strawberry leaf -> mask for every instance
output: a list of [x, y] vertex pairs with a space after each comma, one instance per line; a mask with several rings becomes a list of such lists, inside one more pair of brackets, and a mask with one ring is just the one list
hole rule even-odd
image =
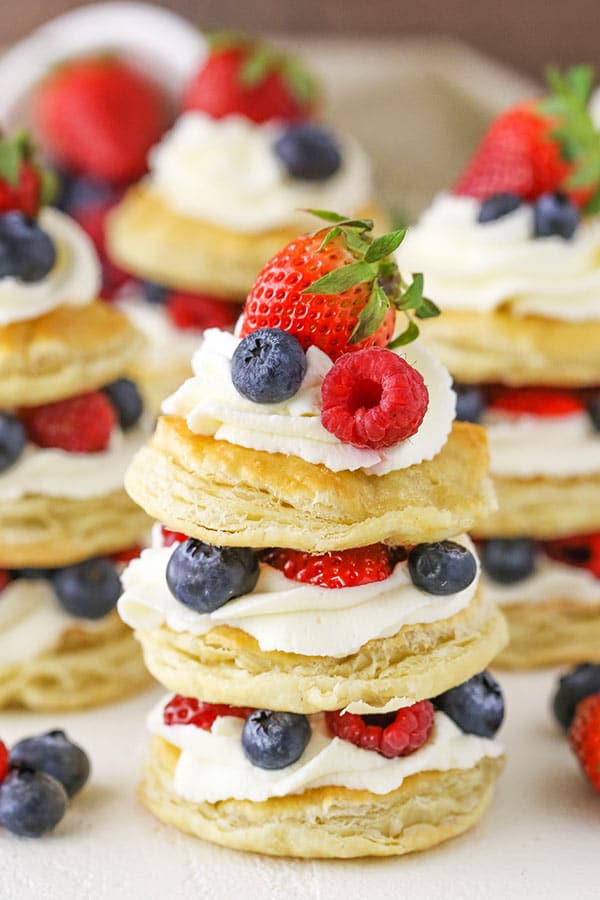
[[318, 92], [316, 82], [303, 66], [300, 61], [292, 57], [287, 57], [282, 59], [280, 67], [282, 75], [287, 86], [298, 102], [303, 105], [310, 104], [315, 98]]
[[374, 265], [362, 261], [358, 261], [331, 271], [304, 289], [302, 293], [318, 293], [327, 295], [341, 293], [358, 284], [370, 282], [376, 277], [377, 271]]
[[18, 183], [20, 170], [23, 157], [20, 145], [16, 140], [0, 140], [0, 178], [8, 183], [10, 186], [15, 187]]
[[402, 242], [406, 233], [406, 229], [398, 229], [373, 240], [365, 255], [365, 261], [372, 263], [383, 259], [388, 256], [398, 248]]
[[435, 303], [427, 298], [423, 297], [419, 306], [415, 311], [415, 315], [420, 319], [436, 317], [440, 315], [440, 310]]
[[343, 234], [342, 229], [338, 226], [334, 226], [334, 228], [330, 229], [327, 233], [320, 246], [319, 247], [317, 252], [319, 252], [325, 248], [329, 243], [339, 236]]
[[357, 323], [349, 339], [349, 344], [357, 344], [377, 331], [390, 307], [389, 299], [381, 287], [375, 282], [368, 304], [363, 308], [359, 315]]
[[594, 214], [600, 212], [600, 188], [591, 198], [585, 206], [584, 211], [585, 214], [588, 215]]
[[326, 221], [336, 223], [340, 223], [349, 221], [349, 218], [332, 211], [310, 208], [306, 208], [302, 210]]
[[396, 347], [403, 346], [415, 340], [419, 334], [419, 329], [415, 322], [411, 318], [407, 316], [408, 320], [408, 324], [405, 330], [387, 345], [389, 349], [395, 349]]
[[261, 84], [267, 76], [276, 67], [276, 63], [273, 53], [265, 47], [258, 46], [249, 53], [240, 68], [239, 75], [240, 82], [247, 88], [252, 88]]
[[421, 305], [423, 297], [423, 290], [424, 282], [422, 273], [413, 274], [413, 281], [401, 297], [396, 307], [401, 310], [416, 309]]

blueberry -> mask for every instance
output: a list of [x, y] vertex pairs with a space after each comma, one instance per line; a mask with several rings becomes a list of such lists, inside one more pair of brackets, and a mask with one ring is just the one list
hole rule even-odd
[[481, 552], [481, 560], [483, 568], [487, 574], [492, 580], [501, 584], [514, 584], [527, 578], [533, 573], [535, 565], [535, 543], [527, 538], [509, 538], [507, 539], [495, 539], [486, 541]]
[[118, 195], [114, 188], [107, 182], [96, 178], [85, 176], [72, 176], [65, 172], [59, 170], [57, 174], [60, 180], [61, 190], [57, 204], [59, 208], [71, 215], [75, 215], [79, 212], [94, 207], [104, 207], [114, 202]]
[[231, 363], [231, 377], [236, 390], [243, 396], [256, 403], [278, 403], [290, 398], [298, 391], [304, 377], [307, 365], [305, 353], [296, 337], [278, 328], [264, 328], [251, 333], [240, 342], [233, 355]]
[[213, 546], [189, 537], [185, 542], [179, 544], [170, 557], [166, 573], [167, 584], [171, 592], [179, 602], [201, 613], [209, 613], [220, 607], [233, 598], [251, 592], [257, 583], [259, 573], [258, 558], [252, 550], [247, 548]]
[[17, 418], [6, 413], [0, 413], [0, 472], [4, 471], [16, 462], [24, 450], [27, 440], [25, 429]]
[[139, 390], [134, 382], [126, 378], [121, 378], [106, 386], [103, 390], [115, 409], [117, 414], [120, 426], [124, 430], [129, 429], [138, 422], [143, 412], [143, 401]]
[[575, 667], [560, 678], [558, 687], [553, 699], [553, 711], [556, 719], [565, 731], [570, 727], [577, 704], [587, 696], [600, 692], [600, 664], [585, 663]]
[[588, 413], [590, 417], [592, 423], [595, 429], [600, 432], [600, 394], [593, 397], [588, 407]]
[[447, 691], [432, 700], [435, 707], [450, 717], [459, 727], [464, 732], [490, 738], [494, 736], [502, 723], [504, 715], [504, 703], [501, 688], [494, 678], [487, 671], [483, 671], [462, 684]]
[[23, 739], [10, 750], [10, 764], [18, 763], [51, 776], [61, 783], [70, 798], [74, 796], [87, 782], [90, 771], [90, 764], [86, 753], [78, 746], [70, 741], [62, 730], [55, 730], [41, 735]]
[[560, 193], [548, 193], [540, 196], [534, 205], [534, 231], [535, 237], [558, 236], [569, 240], [575, 232], [580, 220], [580, 212], [568, 197]]
[[278, 712], [267, 710], [255, 710], [247, 717], [242, 734], [242, 747], [247, 758], [256, 767], [273, 770], [285, 768], [298, 760], [304, 751], [311, 737], [311, 729], [308, 719], [305, 715], [285, 712]]
[[62, 606], [72, 616], [93, 620], [101, 618], [109, 613], [115, 606], [122, 591], [121, 583], [114, 565], [108, 558], [97, 558], [72, 565], [55, 571], [52, 579], [53, 587]]
[[494, 221], [516, 210], [521, 204], [521, 198], [515, 194], [509, 193], [499, 193], [491, 196], [482, 202], [477, 218], [477, 221], [482, 224]]
[[147, 281], [141, 281], [140, 286], [144, 295], [145, 300], [149, 303], [159, 305], [165, 303], [169, 292], [166, 287]]
[[295, 178], [312, 181], [322, 181], [332, 176], [339, 170], [342, 161], [340, 152], [329, 132], [317, 125], [308, 123], [289, 125], [275, 143], [273, 148], [275, 153], [284, 165], [289, 175]]
[[26, 568], [18, 569], [13, 571], [14, 577], [29, 580], [34, 580], [51, 579], [56, 570], [51, 568], [42, 568], [24, 567]]
[[0, 784], [0, 824], [14, 834], [29, 837], [39, 837], [51, 831], [64, 817], [68, 802], [68, 795], [60, 782], [44, 772], [35, 770], [29, 767], [16, 765]]
[[413, 583], [423, 591], [437, 595], [448, 595], [462, 591], [472, 583], [477, 573], [477, 564], [474, 555], [466, 548], [455, 542], [447, 540], [441, 542], [417, 544], [410, 552], [408, 558], [408, 567]]
[[461, 421], [475, 423], [479, 422], [482, 416], [485, 406], [484, 394], [480, 389], [474, 386], [460, 384], [455, 382], [453, 386], [457, 396], [456, 415], [456, 420]]
[[0, 277], [12, 276], [28, 283], [40, 281], [52, 270], [56, 261], [56, 252], [54, 244], [49, 235], [41, 229], [37, 222], [20, 212], [10, 212], [0, 216]]

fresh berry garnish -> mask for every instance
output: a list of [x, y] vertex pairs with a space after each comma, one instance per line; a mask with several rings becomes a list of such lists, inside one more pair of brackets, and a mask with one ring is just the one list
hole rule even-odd
[[7, 413], [0, 413], [0, 472], [4, 471], [14, 464], [20, 457], [25, 447], [27, 440], [26, 432], [21, 422], [14, 416]]
[[441, 694], [433, 700], [434, 707], [443, 712], [453, 720], [463, 732], [491, 738], [496, 734], [504, 718], [504, 701], [500, 686], [488, 671], [483, 671], [461, 684]]
[[50, 448], [57, 448], [73, 453], [88, 453], [101, 452], [107, 448], [116, 422], [116, 414], [113, 406], [107, 397], [101, 392], [92, 392], [49, 404], [23, 409], [20, 415], [31, 441], [41, 447]]
[[414, 547], [408, 555], [408, 568], [413, 583], [419, 588], [427, 593], [444, 596], [457, 593], [467, 588], [477, 576], [477, 562], [471, 550], [453, 541], [445, 540], [437, 543], [421, 543]]
[[588, 413], [593, 426], [596, 430], [600, 432], [600, 393], [593, 397], [588, 406]]
[[15, 766], [0, 784], [0, 824], [12, 833], [27, 837], [39, 837], [53, 830], [65, 815], [68, 803], [68, 795], [60, 782], [46, 773], [23, 766]]
[[480, 554], [482, 566], [487, 575], [494, 581], [501, 584], [514, 584], [527, 578], [533, 573], [535, 566], [536, 547], [533, 541], [525, 538], [499, 538], [485, 541]]
[[363, 749], [376, 752], [388, 758], [407, 756], [419, 749], [427, 740], [432, 730], [434, 721], [434, 711], [431, 701], [424, 700], [389, 714], [360, 715], [338, 712], [326, 712], [326, 720], [330, 731], [334, 736], [347, 741]]
[[11, 748], [10, 757], [11, 766], [16, 763], [46, 773], [61, 783], [69, 797], [73, 797], [87, 782], [90, 772], [89, 758], [82, 748], [70, 741], [62, 730], [54, 730], [44, 734], [24, 739]]
[[192, 329], [201, 331], [212, 327], [224, 329], [232, 329], [239, 316], [241, 308], [239, 304], [231, 302], [207, 295], [178, 292], [171, 292], [166, 295], [166, 307], [168, 315], [175, 326], [183, 330]]
[[104, 55], [70, 60], [55, 68], [38, 87], [33, 97], [32, 118], [46, 149], [61, 165], [80, 173], [116, 183], [130, 182], [145, 174], [147, 153], [161, 136], [170, 122], [169, 105], [165, 95], [155, 82], [125, 62], [114, 57]]
[[557, 417], [570, 415], [583, 411], [584, 407], [577, 395], [566, 390], [522, 387], [518, 388], [502, 389], [496, 392], [490, 403], [490, 409], [514, 415], [529, 415], [543, 417]]
[[340, 152], [332, 136], [323, 127], [310, 123], [300, 123], [289, 126], [276, 141], [273, 146], [274, 151], [291, 177], [308, 181], [321, 181], [332, 177], [340, 168], [342, 161]]
[[205, 703], [195, 698], [175, 695], [164, 708], [163, 717], [164, 723], [169, 726], [180, 725], [192, 725], [210, 731], [215, 720], [219, 717], [231, 716], [245, 719], [252, 712], [252, 708], [243, 708], [220, 704]]
[[324, 377], [321, 390], [322, 403], [321, 420], [325, 429], [336, 436], [342, 442], [359, 448], [380, 449], [392, 447], [415, 434], [419, 429], [428, 407], [429, 395], [421, 374], [393, 351], [376, 347], [341, 357]]
[[305, 715], [286, 712], [280, 712], [262, 709], [257, 709], [250, 713], [244, 725], [242, 735], [242, 745], [244, 753], [252, 765], [263, 769], [274, 770], [282, 769], [296, 762], [302, 755], [311, 738], [311, 727], [308, 719]]
[[383, 544], [374, 544], [367, 547], [313, 554], [291, 549], [271, 549], [261, 553], [261, 560], [271, 566], [281, 571], [288, 578], [295, 581], [332, 589], [354, 587], [384, 580], [390, 576], [393, 570], [393, 549]]
[[485, 398], [482, 390], [472, 385], [460, 384], [455, 382], [453, 386], [457, 398], [456, 403], [456, 420], [474, 423], [478, 423], [481, 419], [485, 408]]
[[118, 201], [121, 194], [114, 192], [112, 198], [103, 203], [91, 204], [74, 209], [71, 214], [75, 220], [91, 239], [100, 260], [102, 273], [101, 298], [107, 300], [112, 300], [130, 279], [130, 275], [114, 263], [108, 254], [106, 246], [106, 229], [108, 216]]
[[581, 218], [581, 213], [575, 204], [566, 196], [559, 192], [541, 195], [536, 201], [533, 208], [534, 216], [534, 234], [536, 238], [557, 236], [567, 240], [573, 237]]
[[163, 525], [161, 525], [162, 542], [164, 547], [169, 547], [176, 543], [182, 543], [188, 540], [188, 535], [183, 533], [170, 530]]
[[564, 730], [568, 730], [572, 722], [578, 703], [586, 697], [600, 692], [600, 664], [584, 663], [575, 667], [560, 678], [558, 687], [553, 699], [552, 705], [555, 718]]
[[193, 78], [186, 91], [183, 100], [183, 110], [202, 111], [217, 120], [231, 115], [241, 115], [258, 124], [270, 121], [290, 122], [306, 118], [313, 112], [315, 87], [309, 75], [295, 59], [276, 52], [265, 44], [242, 39], [236, 36], [219, 34], [213, 37], [211, 51], [203, 65]]
[[27, 135], [22, 132], [11, 138], [0, 137], [0, 214], [18, 210], [28, 217], [35, 218], [42, 204], [49, 201], [53, 192], [53, 180], [51, 174], [37, 165], [35, 158], [35, 150]]
[[3, 741], [0, 740], [0, 783], [4, 780], [8, 773], [9, 769], [9, 753], [7, 748]]
[[8, 571], [4, 569], [0, 569], [0, 593], [4, 590], [11, 580], [10, 575]]
[[150, 281], [141, 281], [139, 284], [146, 302], [155, 305], [161, 305], [166, 303], [169, 293], [168, 288]]
[[600, 578], [600, 532], [586, 534], [543, 542], [542, 548], [549, 557], [563, 564], [585, 569], [593, 573], [595, 577]]
[[52, 270], [56, 261], [56, 249], [50, 236], [38, 225], [37, 221], [18, 211], [14, 211], [0, 215], [0, 277], [13, 277], [26, 283], [35, 283], [44, 279]]
[[137, 385], [129, 379], [121, 378], [106, 386], [103, 391], [115, 409], [121, 429], [125, 431], [136, 425], [143, 413], [143, 401]]
[[396, 322], [396, 309], [401, 310], [408, 320], [408, 327], [390, 346], [408, 343], [418, 335], [418, 328], [409, 311], [422, 318], [438, 315], [439, 309], [422, 295], [422, 276], [416, 274], [410, 287], [404, 285], [391, 255], [401, 242], [406, 232], [399, 230], [373, 240], [371, 236], [372, 222], [346, 219], [334, 213], [313, 210], [315, 215], [333, 223], [329, 229], [294, 240], [266, 263], [248, 296], [242, 318], [241, 337], [263, 328], [279, 328], [295, 336], [306, 351], [313, 344], [334, 360], [345, 353], [376, 346], [385, 347], [392, 341]]
[[522, 204], [522, 200], [518, 195], [510, 193], [497, 193], [483, 200], [477, 217], [477, 221], [483, 224], [497, 220], [509, 214], [519, 208]]
[[263, 328], [250, 334], [241, 340], [233, 355], [231, 363], [231, 376], [234, 387], [243, 396], [255, 403], [277, 403], [285, 401], [296, 394], [303, 380], [307, 367], [306, 356], [298, 340], [292, 335], [278, 328]]
[[600, 794], [600, 693], [596, 693], [582, 699], [577, 705], [573, 719], [568, 732], [568, 738], [570, 746], [577, 758], [585, 775], [596, 791]]
[[105, 557], [81, 562], [55, 571], [52, 578], [53, 587], [60, 603], [69, 614], [75, 617], [94, 620], [104, 617], [114, 609], [122, 591], [121, 581], [113, 563]]
[[68, 214], [75, 217], [84, 210], [102, 208], [108, 208], [118, 202], [122, 192], [103, 179], [80, 175], [73, 175], [66, 170], [56, 169], [56, 173], [60, 184], [60, 195], [55, 205]]
[[128, 564], [133, 560], [139, 558], [143, 550], [142, 545], [135, 545], [112, 554], [110, 556], [111, 561], [118, 566], [124, 566]]
[[170, 591], [179, 602], [201, 613], [210, 613], [236, 597], [251, 592], [256, 585], [259, 574], [258, 558], [252, 550], [247, 548], [214, 546], [189, 537], [184, 543], [179, 544], [173, 552], [167, 565], [166, 578]]

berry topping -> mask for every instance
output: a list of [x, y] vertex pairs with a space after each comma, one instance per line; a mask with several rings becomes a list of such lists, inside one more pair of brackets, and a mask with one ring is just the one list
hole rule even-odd
[[0, 413], [0, 472], [4, 471], [16, 462], [22, 453], [25, 447], [27, 438], [25, 430], [20, 421], [12, 415], [5, 413]]
[[579, 762], [584, 773], [596, 792], [600, 793], [600, 692], [586, 697], [578, 703], [568, 734], [569, 743]]
[[246, 719], [248, 715], [252, 712], [252, 708], [242, 708], [219, 704], [206, 703], [194, 698], [175, 695], [164, 708], [163, 715], [164, 723], [169, 726], [180, 725], [192, 725], [210, 731], [215, 720], [219, 717], [229, 716]]
[[448, 539], [437, 543], [422, 543], [413, 548], [408, 555], [408, 567], [413, 583], [423, 591], [436, 595], [450, 595], [466, 589], [473, 581], [477, 574], [477, 562], [472, 552], [461, 545]]
[[247, 548], [214, 546], [189, 537], [185, 542], [178, 545], [170, 557], [166, 573], [167, 584], [171, 592], [179, 602], [201, 613], [209, 613], [217, 609], [235, 597], [252, 592], [257, 582], [259, 574], [258, 558], [252, 550]]
[[521, 205], [522, 201], [518, 195], [508, 192], [495, 194], [483, 200], [478, 214], [477, 221], [482, 224], [498, 220], [516, 210]]
[[51, 831], [64, 817], [68, 802], [68, 795], [60, 782], [44, 772], [34, 770], [28, 767], [14, 766], [0, 785], [0, 824], [12, 833], [27, 837], [39, 837]]
[[114, 609], [122, 591], [120, 579], [113, 563], [107, 558], [98, 558], [78, 563], [55, 571], [52, 578], [53, 587], [61, 604], [68, 613], [75, 617], [93, 620], [102, 618]]
[[544, 552], [553, 559], [564, 564], [586, 569], [600, 579], [600, 532], [543, 542]]
[[504, 718], [504, 702], [501, 688], [489, 672], [483, 671], [462, 684], [447, 691], [432, 700], [435, 708], [443, 712], [453, 720], [463, 732], [491, 738], [496, 734]]
[[233, 385], [241, 395], [256, 403], [277, 403], [285, 401], [295, 395], [299, 389], [305, 375], [307, 364], [305, 354], [298, 340], [293, 336], [278, 328], [263, 328], [250, 334], [241, 340], [233, 355], [231, 363], [231, 374]]
[[28, 217], [21, 212], [9, 212], [0, 216], [0, 277], [13, 277], [27, 283], [34, 283], [43, 280], [52, 270], [56, 261], [56, 251], [52, 239], [37, 223], [34, 219]]
[[244, 753], [252, 765], [264, 769], [275, 770], [284, 768], [296, 762], [302, 755], [311, 738], [311, 728], [306, 715], [258, 709], [253, 711], [246, 720], [242, 734], [242, 745]]
[[534, 542], [525, 538], [501, 538], [485, 541], [481, 551], [481, 560], [482, 566], [487, 575], [494, 581], [501, 584], [513, 584], [528, 578], [534, 571], [536, 550]]
[[595, 429], [600, 432], [600, 393], [594, 396], [588, 406], [588, 414]]
[[485, 408], [485, 400], [483, 392], [475, 386], [459, 384], [455, 382], [453, 386], [457, 398], [456, 403], [456, 420], [474, 423], [478, 423], [481, 419]]
[[141, 281], [140, 285], [145, 301], [154, 305], [161, 305], [166, 303], [169, 292], [168, 288], [158, 284], [148, 281]]
[[491, 409], [517, 416], [522, 415], [528, 415], [544, 417], [557, 417], [569, 415], [583, 411], [584, 407], [577, 395], [566, 390], [535, 388], [512, 388], [497, 391], [490, 404]]
[[394, 352], [386, 349], [372, 348], [353, 354], [348, 354], [339, 359], [324, 378], [321, 391], [322, 397], [321, 421], [325, 429], [333, 434], [341, 441], [359, 448], [380, 449], [392, 447], [415, 434], [419, 429], [428, 407], [429, 397], [427, 389], [420, 373]]
[[327, 552], [322, 554], [313, 554], [291, 549], [274, 549], [265, 551], [261, 555], [262, 561], [283, 572], [286, 577], [295, 581], [332, 589], [353, 587], [385, 580], [391, 575], [393, 568], [393, 549], [383, 544], [374, 544], [366, 547]]
[[395, 712], [379, 715], [360, 715], [338, 712], [326, 712], [326, 719], [330, 732], [337, 737], [347, 741], [363, 749], [376, 752], [388, 758], [407, 756], [419, 749], [427, 740], [432, 730], [434, 721], [434, 710], [431, 702], [426, 699], [410, 706], [402, 708]]
[[138, 388], [134, 382], [126, 378], [120, 378], [107, 386], [102, 390], [113, 406], [117, 415], [120, 427], [125, 431], [137, 424], [143, 412], [143, 401]]
[[0, 740], [0, 783], [4, 780], [7, 775], [9, 771], [9, 753], [7, 748], [5, 744]]
[[104, 208], [112, 205], [119, 199], [120, 191], [103, 179], [79, 175], [72, 175], [69, 171], [59, 169], [55, 170], [59, 183], [59, 196], [56, 205], [71, 216], [75, 216], [84, 210], [92, 208]]
[[38, 166], [35, 160], [35, 150], [27, 135], [22, 132], [11, 138], [0, 137], [0, 214], [13, 211], [19, 211], [28, 217], [36, 217], [42, 203], [50, 201], [54, 186], [54, 180], [51, 174]]
[[125, 566], [133, 560], [139, 558], [144, 548], [140, 545], [136, 545], [111, 554], [110, 557], [111, 561], [118, 566]]
[[109, 258], [106, 245], [106, 233], [108, 216], [120, 198], [120, 193], [113, 191], [109, 199], [105, 203], [87, 204], [73, 209], [71, 213], [73, 217], [90, 238], [93, 243], [101, 263], [102, 274], [101, 297], [108, 300], [113, 299], [130, 279], [129, 274], [120, 268]]
[[70, 453], [86, 453], [101, 452], [107, 448], [116, 422], [116, 415], [113, 405], [102, 392], [93, 392], [64, 400], [22, 410], [21, 416], [30, 440], [42, 448], [58, 448]]
[[175, 292], [166, 295], [166, 306], [167, 312], [174, 325], [183, 330], [191, 329], [202, 330], [213, 327], [225, 329], [232, 329], [241, 313], [239, 304], [206, 295]]
[[164, 547], [169, 547], [177, 543], [182, 543], [188, 540], [188, 536], [183, 533], [170, 530], [163, 525], [161, 526], [162, 542]]
[[10, 581], [10, 575], [8, 571], [4, 569], [0, 569], [0, 593], [4, 590]]
[[339, 170], [342, 160], [340, 152], [335, 142], [329, 133], [320, 126], [310, 123], [299, 123], [287, 128], [275, 143], [273, 149], [291, 177], [311, 181], [319, 181], [328, 179]]
[[71, 742], [62, 730], [55, 730], [41, 735], [24, 739], [19, 742], [10, 750], [10, 764], [18, 763], [51, 776], [61, 783], [70, 798], [74, 796], [85, 784], [89, 778], [90, 766], [88, 757], [81, 747]]
[[600, 693], [600, 664], [585, 663], [575, 667], [560, 678], [558, 687], [553, 699], [553, 710], [555, 718], [566, 732], [569, 728], [574, 716], [576, 707], [582, 699], [593, 694]]
[[534, 231], [535, 237], [542, 237], [557, 236], [567, 240], [573, 237], [581, 218], [580, 211], [570, 199], [560, 192], [541, 195], [534, 204]]

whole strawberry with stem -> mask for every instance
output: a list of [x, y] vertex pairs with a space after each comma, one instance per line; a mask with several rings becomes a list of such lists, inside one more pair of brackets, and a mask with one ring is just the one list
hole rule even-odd
[[29, 217], [35, 218], [41, 206], [51, 200], [55, 186], [54, 177], [37, 163], [35, 148], [29, 137], [24, 131], [10, 138], [0, 137], [0, 214], [19, 210]]
[[[393, 347], [408, 343], [418, 336], [418, 327], [411, 313], [420, 319], [440, 314], [438, 308], [423, 296], [423, 277], [417, 273], [408, 287], [402, 280], [391, 255], [404, 239], [405, 229], [397, 230], [373, 239], [371, 220], [352, 219], [327, 211], [311, 211], [330, 226], [292, 241], [268, 262], [258, 276], [247, 298], [242, 319], [241, 338], [261, 328], [279, 328], [294, 335], [305, 350], [312, 345], [317, 346], [333, 360], [348, 352], [374, 347]], [[400, 336], [394, 337], [398, 310], [406, 316], [407, 326]]]
[[585, 775], [596, 791], [600, 794], [600, 694], [593, 694], [580, 701], [577, 705], [573, 719], [568, 732], [568, 739], [570, 746], [577, 758]]

